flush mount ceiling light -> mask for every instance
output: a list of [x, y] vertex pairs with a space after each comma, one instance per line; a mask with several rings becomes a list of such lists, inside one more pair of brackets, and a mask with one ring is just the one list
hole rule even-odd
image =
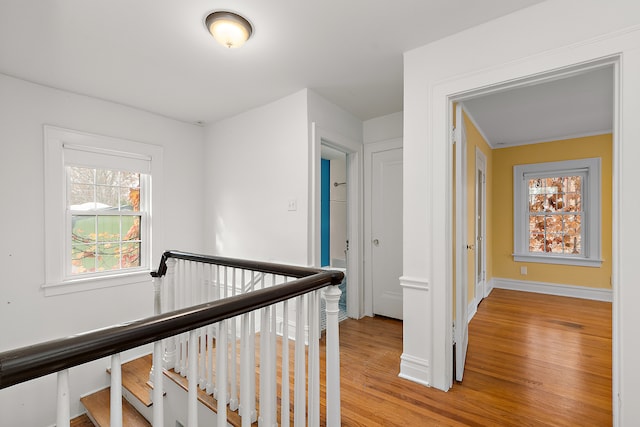
[[229, 48], [237, 48], [243, 45], [249, 38], [254, 30], [248, 20], [241, 16], [232, 12], [226, 11], [217, 11], [208, 15], [205, 20], [205, 25], [214, 38], [222, 45]]

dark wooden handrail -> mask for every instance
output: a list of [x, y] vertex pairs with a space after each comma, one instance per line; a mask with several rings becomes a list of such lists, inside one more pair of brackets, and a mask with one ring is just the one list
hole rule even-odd
[[[269, 269], [267, 263], [255, 263], [238, 259], [237, 262], [229, 265], [247, 268], [260, 265], [259, 271], [288, 275], [295, 271], [306, 276], [287, 283], [203, 304], [68, 337], [7, 351], [0, 354], [0, 389], [89, 362], [104, 357], [227, 319], [332, 285], [339, 285], [343, 279], [343, 273], [336, 271], [328, 271], [278, 265]], [[170, 256], [202, 262], [201, 258], [196, 259], [187, 254], [172, 251]], [[207, 257], [213, 263], [214, 257]], [[305, 271], [313, 271], [309, 275]]]
[[299, 278], [305, 277], [325, 271], [325, 270], [307, 267], [289, 265], [240, 259], [198, 254], [172, 250], [163, 252], [159, 266], [156, 271], [151, 272], [152, 277], [161, 277], [165, 275], [167, 271], [167, 267], [166, 263], [169, 258], [181, 259], [203, 263], [239, 268], [260, 272]]

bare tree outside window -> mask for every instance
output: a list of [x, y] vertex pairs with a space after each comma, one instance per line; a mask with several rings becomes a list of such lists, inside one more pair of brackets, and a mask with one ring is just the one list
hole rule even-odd
[[528, 183], [529, 195], [529, 253], [541, 253], [548, 252], [552, 253], [580, 255], [583, 253], [582, 244], [582, 221], [583, 217], [582, 198], [582, 176], [562, 176], [558, 177], [529, 179]]
[[71, 275], [140, 267], [141, 241], [140, 227], [142, 219], [140, 212], [140, 174], [125, 171], [67, 166], [67, 205], [71, 215]]

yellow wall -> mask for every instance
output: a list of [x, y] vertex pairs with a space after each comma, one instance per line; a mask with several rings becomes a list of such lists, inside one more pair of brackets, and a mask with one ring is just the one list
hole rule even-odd
[[[476, 168], [476, 147], [486, 156], [486, 232], [487, 238], [486, 243], [487, 271], [486, 280], [489, 281], [493, 275], [492, 257], [493, 245], [492, 208], [493, 208], [492, 185], [493, 151], [469, 118], [464, 112], [464, 119], [466, 132], [467, 154], [466, 183], [467, 205], [467, 244], [473, 244], [476, 248], [475, 236], [476, 231], [475, 210]], [[469, 302], [475, 297], [475, 250], [467, 250], [468, 296]]]
[[[491, 257], [494, 277], [508, 279], [574, 285], [598, 288], [610, 288], [612, 241], [612, 134], [594, 136], [493, 150], [492, 189], [489, 193], [493, 194], [492, 223], [499, 226], [493, 228], [493, 249]], [[513, 262], [513, 165], [600, 157], [602, 170], [602, 257], [604, 261], [599, 268], [550, 264]], [[527, 266], [527, 275], [520, 275], [520, 266]]]

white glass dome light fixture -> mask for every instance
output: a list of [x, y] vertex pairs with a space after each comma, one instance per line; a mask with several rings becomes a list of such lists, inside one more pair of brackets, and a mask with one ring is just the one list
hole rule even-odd
[[238, 14], [228, 11], [216, 11], [209, 14], [205, 20], [205, 24], [208, 30], [217, 42], [228, 48], [239, 48], [250, 38], [253, 32], [252, 26], [248, 20]]

